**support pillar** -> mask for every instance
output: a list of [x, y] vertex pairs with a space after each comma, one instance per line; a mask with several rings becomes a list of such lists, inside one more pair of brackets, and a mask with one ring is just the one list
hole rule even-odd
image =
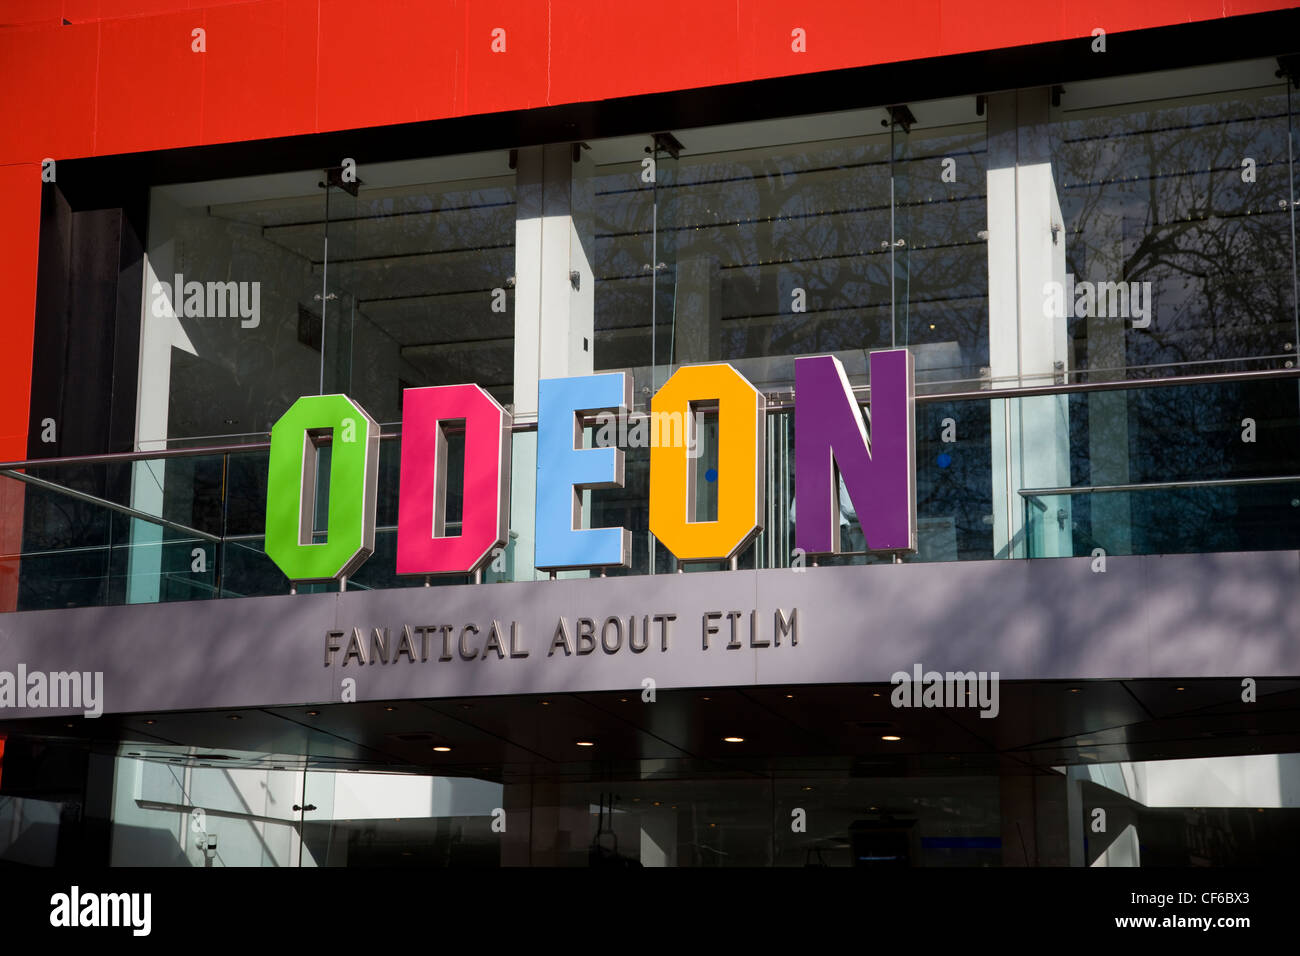
[[[1064, 382], [1068, 361], [1065, 316], [1050, 314], [1048, 283], [1065, 281], [1065, 237], [1060, 206], [1052, 170], [1049, 125], [1050, 89], [1040, 88], [989, 96], [988, 104], [989, 341], [992, 388], [1039, 386]], [[990, 405], [995, 553], [999, 557], [1059, 556], [1072, 554], [1070, 503], [1061, 497], [1044, 500], [1030, 529], [1026, 527], [1026, 504], [1019, 492], [1022, 488], [1070, 485], [1068, 403], [1064, 395], [996, 400]]]
[[[593, 373], [594, 329], [594, 178], [580, 167], [593, 162], [582, 154], [575, 164], [573, 144], [558, 144], [518, 149], [516, 169], [516, 279], [514, 327], [514, 419], [516, 423], [536, 422], [539, 379], [586, 375]], [[516, 580], [540, 579], [534, 565], [536, 432], [516, 432], [512, 444], [511, 530], [516, 533], [514, 560]]]

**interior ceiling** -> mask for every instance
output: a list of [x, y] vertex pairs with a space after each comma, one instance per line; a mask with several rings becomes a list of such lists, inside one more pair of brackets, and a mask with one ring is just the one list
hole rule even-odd
[[[494, 289], [510, 287], [513, 274], [516, 207], [514, 173], [499, 168], [504, 152], [477, 154], [477, 164], [453, 163], [466, 157], [365, 166], [357, 198], [340, 189], [330, 189], [327, 215], [322, 171], [163, 188], [171, 200], [204, 208], [210, 217], [244, 226], [309, 265], [315, 275], [323, 273], [327, 226], [329, 284], [382, 332], [406, 349], [450, 343], [481, 343], [479, 350], [497, 349], [511, 342], [513, 327], [482, 308]], [[891, 132], [881, 128], [882, 110], [860, 110], [689, 130], [688, 146], [663, 182], [661, 227], [665, 242], [690, 240], [674, 254], [690, 257], [695, 247], [723, 258], [725, 268], [774, 267], [792, 238], [780, 231], [789, 214], [786, 178], [797, 175], [804, 205], [840, 230], [839, 210], [857, 222], [864, 191], [886, 196]], [[588, 159], [595, 209], [593, 265], [602, 291], [602, 325], [624, 312], [644, 313], [649, 285], [634, 281], [624, 295], [619, 281], [648, 279], [651, 190], [642, 189], [639, 173], [649, 135], [594, 141]], [[922, 152], [927, 135], [953, 136], [967, 126], [983, 128], [969, 97], [923, 104], [913, 150]], [[860, 223], [834, 241], [853, 250], [847, 258], [856, 263], [858, 247], [876, 247], [858, 235]], [[760, 232], [734, 249], [736, 217]], [[739, 288], [731, 311], [746, 315], [755, 309]], [[284, 192], [273, 196], [257, 186], [257, 179], [273, 180]], [[872, 237], [887, 230], [887, 217], [869, 227]], [[796, 215], [784, 229], [803, 229], [803, 217]], [[435, 175], [468, 177], [477, 170], [479, 178], [438, 179]], [[689, 194], [687, 207], [672, 199]], [[429, 175], [415, 185], [406, 177]], [[757, 272], [746, 281], [761, 282]]]
[[[83, 718], [48, 718], [0, 725], [11, 746], [29, 740], [192, 765], [404, 771], [502, 780], [531, 776], [596, 777], [613, 773], [645, 778], [697, 774], [804, 774], [901, 776], [956, 773], [1043, 772], [1053, 766], [1300, 751], [1300, 680], [1260, 679], [1257, 703], [1242, 703], [1240, 679], [1057, 682], [1001, 682], [999, 718], [981, 718], [977, 709], [898, 709], [890, 705], [891, 684], [726, 688], [660, 691], [654, 703], [643, 703], [638, 691], [381, 702]], [[743, 743], [724, 743], [726, 736], [743, 737]]]
[[488, 348], [511, 342], [513, 330], [509, 314], [489, 313], [483, 308], [494, 288], [507, 288], [514, 271], [515, 195], [513, 175], [399, 186], [375, 186], [366, 169], [357, 198], [339, 189], [330, 190], [328, 218], [323, 188], [305, 195], [208, 205], [208, 216], [256, 230], [261, 239], [304, 261], [318, 278], [325, 268], [325, 238], [328, 223], [330, 287], [402, 348], [480, 341]]

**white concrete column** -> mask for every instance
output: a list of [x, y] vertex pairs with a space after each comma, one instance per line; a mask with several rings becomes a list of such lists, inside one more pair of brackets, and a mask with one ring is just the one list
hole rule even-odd
[[[594, 187], [585, 155], [575, 164], [572, 143], [518, 149], [516, 168], [516, 271], [514, 331], [514, 415], [516, 423], [536, 421], [538, 379], [586, 375], [593, 373], [594, 339]], [[533, 566], [536, 453], [536, 432], [515, 432], [512, 457], [511, 529], [517, 533], [514, 558], [517, 581], [539, 577]]]
[[571, 143], [517, 150], [517, 181], [514, 394], [515, 421], [535, 420], [537, 409], [537, 383], [538, 379], [590, 374], [593, 370], [594, 280], [591, 263], [593, 204], [591, 180], [578, 166], [591, 163], [590, 159], [575, 165]]
[[[163, 241], [147, 245], [144, 263], [139, 372], [137, 399], [135, 446], [140, 451], [164, 450], [167, 446], [172, 350], [175, 346], [196, 355], [196, 351], [177, 317], [172, 299], [174, 275], [184, 269], [177, 257], [176, 225], [182, 211], [180, 207], [155, 191], [151, 204], [149, 231], [151, 240], [161, 236]], [[130, 525], [126, 603], [151, 603], [159, 601], [163, 546], [163, 529], [158, 525], [132, 518]], [[161, 461], [139, 461], [132, 465], [131, 507], [148, 514], [162, 516], [165, 488], [165, 463]]]
[[[1045, 385], [1062, 382], [1069, 358], [1065, 317], [1047, 314], [1045, 287], [1065, 279], [1065, 241], [1060, 206], [1051, 166], [1049, 114], [1050, 90], [1043, 88], [989, 96], [987, 107], [988, 124], [989, 334], [992, 388]], [[995, 554], [1000, 557], [1023, 557], [1029, 553], [1021, 488], [1069, 485], [1069, 429], [1067, 399], [1062, 395], [993, 401], [991, 408], [991, 426]], [[1031, 552], [1042, 557], [1071, 554], [1072, 536], [1069, 502], [1061, 497], [1043, 500], [1048, 510], [1036, 512], [1037, 535]]]

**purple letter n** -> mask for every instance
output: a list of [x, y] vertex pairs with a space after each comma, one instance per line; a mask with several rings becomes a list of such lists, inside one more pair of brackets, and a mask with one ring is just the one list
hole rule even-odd
[[905, 348], [870, 353], [870, 440], [841, 362], [831, 355], [795, 359], [796, 546], [808, 554], [836, 553], [839, 549], [840, 507], [836, 475], [838, 469], [857, 514], [869, 551], [915, 551], [915, 471], [913, 371], [912, 355]]

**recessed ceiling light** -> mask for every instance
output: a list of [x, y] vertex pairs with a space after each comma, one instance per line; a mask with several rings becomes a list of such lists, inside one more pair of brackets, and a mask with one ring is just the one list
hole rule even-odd
[[232, 720], [238, 720], [242, 719], [241, 715], [235, 714], [231, 714], [227, 716], [227, 719]]
[[739, 743], [744, 741], [744, 737], [733, 736], [723, 737], [724, 742], [733, 743]]
[[710, 697], [706, 696], [702, 696], [700, 699], [704, 701], [710, 701], [711, 699]]
[[143, 722], [147, 725], [152, 725], [156, 723], [156, 720], [152, 719], [148, 719]]
[[873, 692], [872, 696], [875, 697], [881, 697], [880, 693], [877, 692]]
[[393, 712], [398, 709], [394, 706], [389, 705], [384, 708], [386, 712]]
[[795, 695], [791, 694], [787, 694], [785, 695], [786, 699], [793, 699]]
[[1071, 688], [1070, 687], [1069, 692], [1073, 694], [1076, 694], [1080, 692], [1080, 688]]
[[884, 741], [888, 741], [892, 742], [901, 740], [901, 737], [896, 735], [884, 735], [880, 738]]
[[583, 740], [575, 741], [576, 745], [582, 747], [594, 747], [595, 745], [594, 741]]
[[1176, 691], [1180, 691], [1180, 692], [1185, 690], [1185, 688], [1181, 686], [1177, 686], [1179, 687], [1176, 687]]
[[436, 752], [450, 752], [452, 748], [449, 746], [443, 745], [433, 746], [432, 750]]
[[543, 700], [540, 702], [542, 706], [549, 706], [550, 702], [547, 700]]
[[318, 716], [321, 712], [317, 710], [310, 710], [306, 712], [308, 716]]
[[810, 786], [805, 786], [801, 789], [806, 792], [814, 789]]
[[655, 807], [661, 806], [661, 802], [659, 801], [654, 801], [652, 806], [657, 806]]

